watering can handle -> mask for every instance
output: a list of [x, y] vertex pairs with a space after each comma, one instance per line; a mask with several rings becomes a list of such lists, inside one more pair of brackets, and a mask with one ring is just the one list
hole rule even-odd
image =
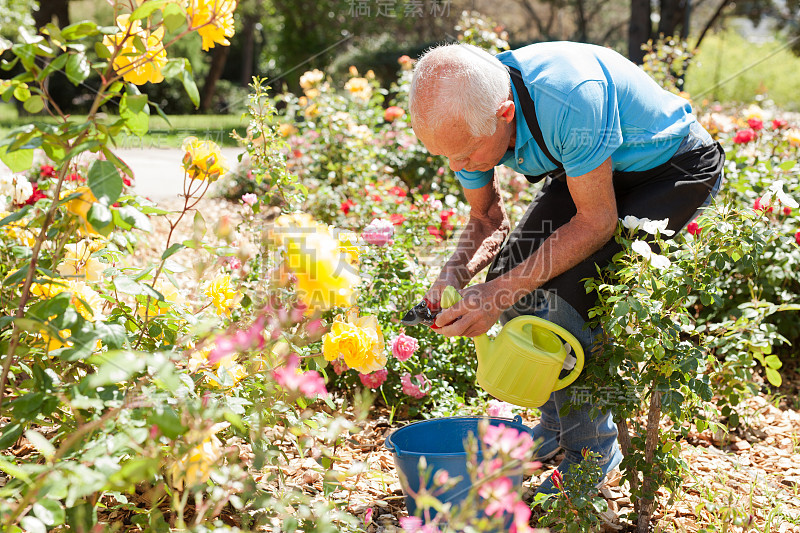
[[568, 331], [562, 327], [550, 321], [531, 315], [522, 315], [514, 320], [520, 328], [527, 324], [546, 329], [554, 333], [570, 344], [577, 360], [573, 369], [568, 375], [556, 381], [554, 391], [562, 389], [574, 382], [580, 374], [584, 365], [584, 351], [578, 340]]

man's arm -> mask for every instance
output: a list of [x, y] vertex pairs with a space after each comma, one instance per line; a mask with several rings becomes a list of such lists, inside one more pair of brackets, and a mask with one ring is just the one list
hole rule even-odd
[[458, 289], [463, 288], [473, 277], [490, 263], [498, 252], [509, 231], [510, 223], [502, 202], [495, 177], [486, 185], [477, 189], [464, 189], [464, 193], [470, 208], [469, 219], [461, 235], [456, 249], [443, 268], [437, 280], [426, 294], [426, 298], [432, 302], [439, 302], [441, 293], [448, 284]]
[[582, 176], [566, 178], [570, 192], [578, 212], [570, 221], [559, 228], [527, 259], [510, 271], [489, 282], [476, 285], [462, 291], [463, 300], [438, 315], [436, 324], [440, 326], [457, 321], [437, 331], [448, 336], [475, 336], [484, 333], [498, 320], [500, 314], [520, 299], [546, 282], [573, 267], [599, 249], [611, 238], [617, 225], [617, 211], [612, 178], [611, 158], [609, 158], [596, 169]]

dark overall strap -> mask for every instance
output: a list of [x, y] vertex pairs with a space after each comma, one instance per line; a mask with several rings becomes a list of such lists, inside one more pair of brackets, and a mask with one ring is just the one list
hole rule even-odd
[[507, 66], [512, 82], [516, 90], [517, 96], [520, 102], [522, 113], [531, 132], [535, 141], [547, 158], [557, 166], [557, 169], [541, 175], [535, 176], [525, 176], [532, 183], [536, 183], [548, 175], [561, 180], [565, 175], [565, 171], [562, 164], [554, 157], [545, 144], [542, 131], [537, 118], [534, 103], [527, 88], [519, 70]]

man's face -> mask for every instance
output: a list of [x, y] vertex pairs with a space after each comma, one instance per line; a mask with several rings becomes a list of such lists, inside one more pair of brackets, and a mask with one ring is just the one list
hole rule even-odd
[[465, 124], [459, 120], [441, 127], [438, 131], [430, 131], [423, 128], [415, 128], [414, 132], [432, 155], [442, 155], [448, 158], [450, 168], [455, 172], [462, 170], [471, 171], [485, 171], [492, 170], [500, 161], [510, 147], [515, 125], [513, 118], [513, 102], [509, 120], [507, 112], [497, 117], [498, 123], [494, 134], [486, 137], [475, 137], [471, 136]]

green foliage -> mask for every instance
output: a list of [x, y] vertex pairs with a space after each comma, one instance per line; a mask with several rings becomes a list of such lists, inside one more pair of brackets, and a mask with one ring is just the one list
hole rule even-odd
[[596, 485], [597, 481], [602, 475], [602, 470], [598, 464], [599, 454], [586, 450], [582, 453], [584, 457], [580, 463], [572, 464], [567, 472], [563, 474], [556, 486], [559, 490], [556, 494], [537, 497], [537, 503], [545, 514], [538, 521], [539, 525], [549, 527], [551, 531], [579, 532], [596, 530], [602, 523], [600, 515], [608, 510], [608, 502], [597, 493]]
[[688, 43], [684, 41], [679, 41], [671, 37], [662, 37], [655, 42], [651, 39], [641, 46], [645, 53], [641, 67], [664, 88], [676, 94], [680, 93], [683, 89], [686, 68], [690, 64], [695, 52], [689, 49]]

